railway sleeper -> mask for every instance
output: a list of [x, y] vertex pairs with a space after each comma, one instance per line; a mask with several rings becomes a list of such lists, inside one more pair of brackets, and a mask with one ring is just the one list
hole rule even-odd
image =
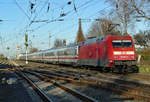
[[120, 84], [116, 82], [110, 82], [102, 80], [94, 80], [82, 78], [80, 78], [77, 80], [74, 78], [75, 79], [71, 78], [71, 80], [68, 76], [66, 79], [66, 77], [63, 79], [64, 78], [60, 78], [64, 76], [60, 76], [49, 74], [51, 75], [49, 75], [46, 77], [51, 76], [51, 78], [58, 79], [56, 80], [62, 79], [64, 80], [67, 79], [65, 80], [70, 80], [74, 81], [72, 80], [77, 81], [84, 82], [88, 83], [86, 82], [90, 83], [94, 84], [94, 83], [98, 85], [109, 87], [111, 87], [115, 89], [116, 90], [121, 90], [126, 91], [130, 93], [138, 95], [139, 94], [140, 95], [144, 95], [150, 97], [150, 92], [146, 90], [141, 89], [132, 87], [128, 85]]

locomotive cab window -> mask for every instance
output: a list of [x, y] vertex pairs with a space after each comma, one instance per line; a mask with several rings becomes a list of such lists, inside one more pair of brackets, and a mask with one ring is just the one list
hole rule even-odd
[[132, 47], [132, 41], [130, 40], [112, 40], [112, 44], [114, 48], [127, 47]]

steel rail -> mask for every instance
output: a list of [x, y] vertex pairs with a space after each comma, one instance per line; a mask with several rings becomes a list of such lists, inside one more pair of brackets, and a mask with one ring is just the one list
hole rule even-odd
[[[143, 92], [141, 91], [139, 91], [139, 89], [132, 87], [126, 87], [128, 86], [122, 87], [125, 85], [120, 84], [118, 84], [122, 86], [120, 87], [116, 86], [116, 82], [115, 84], [111, 82], [107, 82], [107, 83], [103, 80], [98, 80], [100, 81], [94, 80], [89, 79], [91, 80], [83, 78], [82, 78], [71, 77], [72, 80], [79, 80], [81, 82], [87, 82], [94, 83], [100, 85], [102, 85], [107, 88], [108, 88], [108, 86], [113, 88], [110, 88], [111, 91], [112, 89], [113, 91], [123, 89], [124, 87], [123, 94], [124, 92], [123, 96], [129, 97], [133, 96], [132, 97], [138, 100], [142, 100], [148, 102], [149, 102], [150, 98], [148, 94], [148, 96], [140, 95], [137, 94], [143, 94]], [[70, 78], [69, 77], [71, 76], [67, 75], [63, 75], [55, 73], [51, 73], [51, 74], [56, 75], [60, 77]], [[58, 79], [57, 77], [56, 79]], [[129, 90], [133, 90], [131, 91]], [[134, 93], [133, 91], [134, 90]], [[129, 93], [130, 92], [132, 93]]]
[[20, 71], [17, 71], [16, 74], [17, 74], [28, 82], [28, 84], [30, 84], [33, 89], [34, 89], [44, 102], [53, 102], [40, 88], [34, 83], [33, 82], [31, 79]]
[[147, 102], [149, 102], [150, 98], [150, 91], [137, 88], [129, 86], [129, 85], [120, 84], [113, 82], [101, 80], [95, 80], [82, 78], [78, 78], [72, 77], [70, 79], [68, 75], [64, 75], [64, 76], [59, 74], [53, 73], [48, 74], [50, 75], [43, 74], [39, 71], [35, 71], [47, 77], [52, 78], [56, 80], [64, 80], [71, 83], [77, 84], [81, 83], [85, 85], [86, 84], [94, 86], [93, 85], [93, 84], [100, 85], [103, 87], [101, 88], [105, 88], [110, 90], [119, 92], [123, 92], [125, 94], [122, 96], [131, 97], [132, 97], [136, 99], [137, 100], [143, 100]]
[[[146, 89], [150, 89], [150, 84], [146, 84], [138, 82], [134, 82], [131, 80], [125, 80], [117, 78], [110, 78], [102, 76], [101, 78], [106, 79], [112, 81], [113, 81], [118, 84], [121, 84], [128, 83], [128, 87], [130, 85], [140, 86], [139, 87], [144, 89], [141, 90]], [[42, 71], [32, 70], [28, 70], [31, 71], [35, 71], [36, 72], [48, 74], [61, 77], [73, 79], [71, 80], [82, 80], [91, 82], [95, 82], [102, 81], [100, 79], [98, 80], [93, 79], [89, 79], [82, 77], [77, 77], [73, 76], [75, 77], [68, 75], [60, 74], [53, 72]], [[150, 93], [149, 91], [148, 93]]]
[[[114, 78], [106, 76], [100, 76], [100, 78], [104, 78], [108, 80], [115, 81], [120, 84], [128, 83], [128, 86], [130, 84], [131, 85], [140, 86], [140, 88], [144, 88], [147, 89], [145, 88], [149, 89], [150, 88], [150, 84], [146, 83], [144, 83], [130, 79], [126, 79]], [[50, 73], [53, 75], [62, 76], [67, 78], [68, 77], [73, 79], [75, 76], [71, 76], [73, 75], [69, 76], [71, 75], [60, 74], [53, 72], [47, 72]], [[76, 77], [77, 79], [81, 77]], [[82, 76], [81, 78], [83, 78]]]
[[[116, 82], [121, 84], [128, 83], [128, 85], [131, 85], [140, 86], [140, 88], [144, 88], [147, 89], [145, 88], [150, 89], [150, 84], [141, 82], [131, 79], [124, 79], [111, 77], [103, 75], [100, 75], [100, 78], [104, 78], [108, 80], [116, 81]], [[66, 73], [62, 71], [60, 72], [64, 73], [63, 75], [63, 76], [70, 77], [74, 76], [72, 77], [76, 76], [72, 74], [71, 76], [69, 75], [64, 75], [65, 74]], [[62, 74], [54, 73], [51, 74], [55, 75], [59, 76], [57, 75], [61, 76]], [[50, 73], [51, 73], [51, 72], [50, 71]]]
[[47, 82], [49, 82], [58, 87], [70, 93], [83, 101], [88, 102], [96, 102], [98, 101], [92, 98], [77, 91], [67, 87], [56, 82], [56, 81], [49, 78], [41, 75], [34, 72], [24, 71], [24, 72], [37, 76], [38, 78]]

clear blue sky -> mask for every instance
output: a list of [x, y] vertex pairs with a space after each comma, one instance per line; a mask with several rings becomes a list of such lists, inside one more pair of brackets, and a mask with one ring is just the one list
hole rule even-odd
[[[15, 56], [17, 51], [17, 47], [19, 44], [22, 48], [22, 52], [24, 49], [24, 36], [26, 32], [29, 36], [29, 40], [32, 42], [32, 46], [37, 48], [40, 49], [47, 49], [48, 47], [48, 40], [49, 34], [51, 34], [51, 38], [50, 42], [52, 47], [55, 39], [66, 39], [67, 43], [72, 42], [75, 40], [76, 35], [78, 28], [78, 18], [93, 19], [97, 18], [101, 16], [99, 12], [99, 11], [103, 10], [107, 11], [110, 8], [108, 4], [106, 4], [104, 0], [74, 0], [77, 9], [77, 13], [74, 9], [73, 3], [71, 5], [67, 5], [67, 1], [74, 1], [72, 0], [1, 0], [0, 3], [0, 19], [5, 20], [2, 22], [0, 22], [0, 53], [3, 53], [8, 56]], [[61, 17], [65, 20], [63, 21], [57, 21], [49, 23], [42, 22], [38, 23], [34, 23], [29, 26], [28, 26], [32, 19], [33, 20], [46, 20], [50, 21], [55, 19], [59, 17], [61, 13], [65, 13], [69, 12], [65, 17]], [[83, 33], [86, 34], [92, 22], [82, 22]], [[35, 3], [35, 1], [37, 2], [36, 3], [32, 12], [34, 13], [31, 13], [30, 7], [30, 3], [29, 2]], [[48, 12], [47, 13], [48, 4], [50, 4], [50, 8]], [[141, 27], [137, 25], [137, 29], [141, 29]], [[7, 50], [7, 48], [8, 47], [11, 49]]]

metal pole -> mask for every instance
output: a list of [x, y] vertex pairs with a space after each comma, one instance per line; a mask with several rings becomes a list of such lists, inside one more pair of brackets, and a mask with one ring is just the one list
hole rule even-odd
[[27, 53], [28, 41], [28, 34], [25, 34], [25, 40], [26, 52], [26, 64], [28, 64]]
[[26, 64], [28, 64], [27, 53], [27, 46], [26, 49]]
[[51, 36], [49, 32], [49, 50], [50, 48], [50, 40]]

